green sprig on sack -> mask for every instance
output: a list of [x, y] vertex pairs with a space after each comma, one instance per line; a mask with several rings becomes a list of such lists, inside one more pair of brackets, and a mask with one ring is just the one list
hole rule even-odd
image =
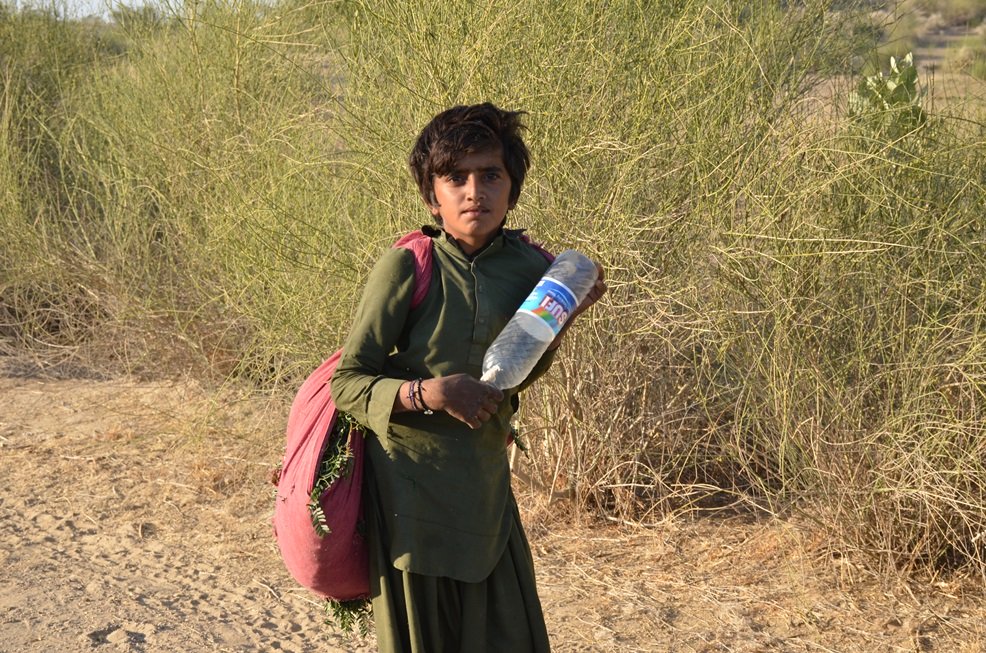
[[323, 537], [331, 532], [320, 502], [321, 495], [336, 481], [344, 476], [348, 476], [352, 471], [353, 455], [350, 446], [350, 439], [353, 431], [359, 429], [359, 424], [349, 414], [340, 412], [329, 436], [310, 496], [308, 507], [314, 530], [319, 537]]
[[[349, 444], [354, 430], [361, 430], [357, 421], [349, 414], [340, 412], [329, 435], [313, 486], [308, 505], [314, 530], [319, 537], [323, 537], [331, 533], [320, 501], [321, 495], [336, 481], [352, 472], [354, 458]], [[327, 624], [337, 627], [344, 633], [350, 636], [366, 637], [369, 632], [372, 612], [370, 599], [357, 599], [345, 601], [326, 599], [323, 606]]]

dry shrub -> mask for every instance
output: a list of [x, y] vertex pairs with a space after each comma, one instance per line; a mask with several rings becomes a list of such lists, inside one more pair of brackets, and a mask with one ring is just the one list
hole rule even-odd
[[[651, 522], [682, 511], [746, 507], [780, 514], [799, 509], [841, 535], [841, 543], [894, 566], [963, 565], [982, 571], [983, 290], [984, 120], [967, 107], [904, 125], [893, 107], [850, 120], [837, 83], [824, 104], [810, 95], [814, 84], [846, 73], [869, 29], [845, 3], [564, 3], [382, 0], [378, 2], [191, 3], [165, 16], [130, 15], [113, 27], [114, 50], [95, 48], [84, 69], [24, 44], [39, 34], [91, 35], [86, 25], [58, 22], [17, 30], [18, 12], [1, 14], [6, 62], [0, 118], [0, 205], [6, 240], [1, 247], [0, 307], [5, 338], [112, 358], [131, 369], [166, 374], [179, 368], [271, 386], [299, 378], [340, 343], [369, 265], [396, 236], [428, 220], [404, 166], [415, 132], [441, 108], [482, 99], [526, 111], [535, 165], [511, 222], [554, 248], [575, 247], [601, 260], [613, 290], [573, 331], [555, 370], [525, 397], [522, 427], [531, 446], [531, 477], [548, 495], [567, 494], [582, 508], [619, 520]], [[468, 46], [447, 47], [460, 34]]]

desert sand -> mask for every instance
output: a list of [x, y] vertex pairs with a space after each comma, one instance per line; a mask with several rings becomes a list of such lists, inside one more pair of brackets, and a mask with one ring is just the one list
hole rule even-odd
[[[267, 476], [280, 457], [288, 397], [260, 395], [233, 387], [208, 388], [191, 379], [152, 381], [101, 374], [76, 364], [44, 364], [19, 356], [0, 356], [0, 464], [5, 487], [0, 500], [0, 652], [373, 651], [373, 637], [356, 641], [323, 624], [320, 602], [294, 583], [282, 566], [271, 533], [272, 489]], [[759, 651], [936, 651], [966, 653], [986, 650], [986, 620], [982, 579], [955, 576], [905, 580], [900, 574], [875, 573], [865, 562], [836, 554], [827, 535], [796, 516], [766, 518], [747, 515], [676, 515], [648, 528], [575, 517], [564, 501], [550, 502], [517, 480], [516, 487], [536, 559], [540, 592], [556, 651], [754, 652]]]

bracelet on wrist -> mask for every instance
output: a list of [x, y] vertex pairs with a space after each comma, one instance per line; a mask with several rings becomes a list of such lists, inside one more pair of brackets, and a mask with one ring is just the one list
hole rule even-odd
[[415, 381], [411, 380], [408, 384], [407, 395], [410, 407], [414, 412], [419, 410], [416, 400], [414, 392], [414, 387]]
[[434, 411], [428, 407], [424, 400], [422, 386], [423, 382], [421, 378], [416, 379], [417, 387], [417, 398], [422, 408], [425, 415], [430, 415], [434, 414]]

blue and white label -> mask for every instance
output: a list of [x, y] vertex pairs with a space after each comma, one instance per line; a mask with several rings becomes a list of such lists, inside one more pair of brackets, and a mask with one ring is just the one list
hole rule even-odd
[[545, 322], [557, 336], [566, 323], [576, 307], [576, 296], [567, 286], [555, 280], [543, 277], [518, 310], [536, 317]]

